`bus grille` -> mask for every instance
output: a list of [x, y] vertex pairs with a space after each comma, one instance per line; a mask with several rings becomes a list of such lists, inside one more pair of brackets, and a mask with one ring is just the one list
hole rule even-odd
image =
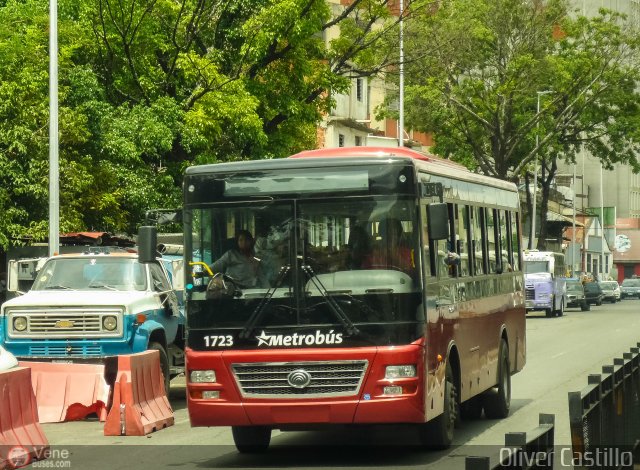
[[[260, 397], [281, 398], [301, 398], [349, 396], [357, 395], [362, 384], [367, 367], [368, 361], [303, 362], [287, 363], [244, 363], [232, 365], [235, 378], [243, 397], [256, 398]], [[295, 377], [307, 378], [296, 386]]]

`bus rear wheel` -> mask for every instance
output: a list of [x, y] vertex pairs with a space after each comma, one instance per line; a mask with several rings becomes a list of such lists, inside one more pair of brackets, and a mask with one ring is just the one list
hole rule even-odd
[[271, 428], [263, 426], [232, 426], [232, 434], [235, 445], [237, 449], [240, 453], [258, 453], [265, 452], [269, 447], [271, 436]]
[[445, 373], [445, 380], [444, 403], [443, 413], [433, 420], [421, 425], [419, 431], [419, 438], [422, 445], [427, 448], [434, 449], [444, 449], [449, 447], [453, 441], [454, 429], [458, 420], [459, 412], [459, 408], [457, 396], [457, 391], [451, 366], [447, 362]]
[[487, 391], [483, 396], [483, 404], [486, 417], [492, 419], [499, 419], [508, 417], [510, 407], [511, 391], [509, 356], [508, 346], [505, 340], [502, 339], [499, 351], [498, 362], [498, 382], [496, 387]]

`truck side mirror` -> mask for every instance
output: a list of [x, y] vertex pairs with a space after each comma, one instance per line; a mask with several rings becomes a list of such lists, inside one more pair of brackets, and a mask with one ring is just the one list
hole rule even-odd
[[448, 208], [446, 203], [432, 203], [427, 205], [428, 232], [429, 240], [441, 240], [448, 239], [449, 237]]
[[138, 235], [138, 258], [140, 263], [150, 263], [155, 262], [157, 255], [157, 231], [156, 227], [150, 226], [141, 226]]

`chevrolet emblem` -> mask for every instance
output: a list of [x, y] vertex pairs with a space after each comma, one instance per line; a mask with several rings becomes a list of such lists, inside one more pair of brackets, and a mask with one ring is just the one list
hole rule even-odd
[[71, 328], [74, 326], [74, 322], [69, 320], [60, 320], [55, 323], [54, 327], [62, 329]]

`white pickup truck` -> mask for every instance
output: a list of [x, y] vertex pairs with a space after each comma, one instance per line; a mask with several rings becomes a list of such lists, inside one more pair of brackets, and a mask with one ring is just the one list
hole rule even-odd
[[[136, 253], [125, 252], [91, 252], [53, 256], [39, 263], [36, 278], [30, 290], [2, 304], [0, 315], [0, 344], [20, 360], [39, 361], [102, 363], [109, 357], [155, 349], [159, 351], [167, 391], [170, 379], [184, 370], [184, 315], [181, 303], [183, 278], [181, 260], [170, 261], [156, 256], [153, 250], [154, 255], [142, 261]], [[16, 285], [10, 281], [19, 277], [10, 273], [8, 290], [16, 290]]]

